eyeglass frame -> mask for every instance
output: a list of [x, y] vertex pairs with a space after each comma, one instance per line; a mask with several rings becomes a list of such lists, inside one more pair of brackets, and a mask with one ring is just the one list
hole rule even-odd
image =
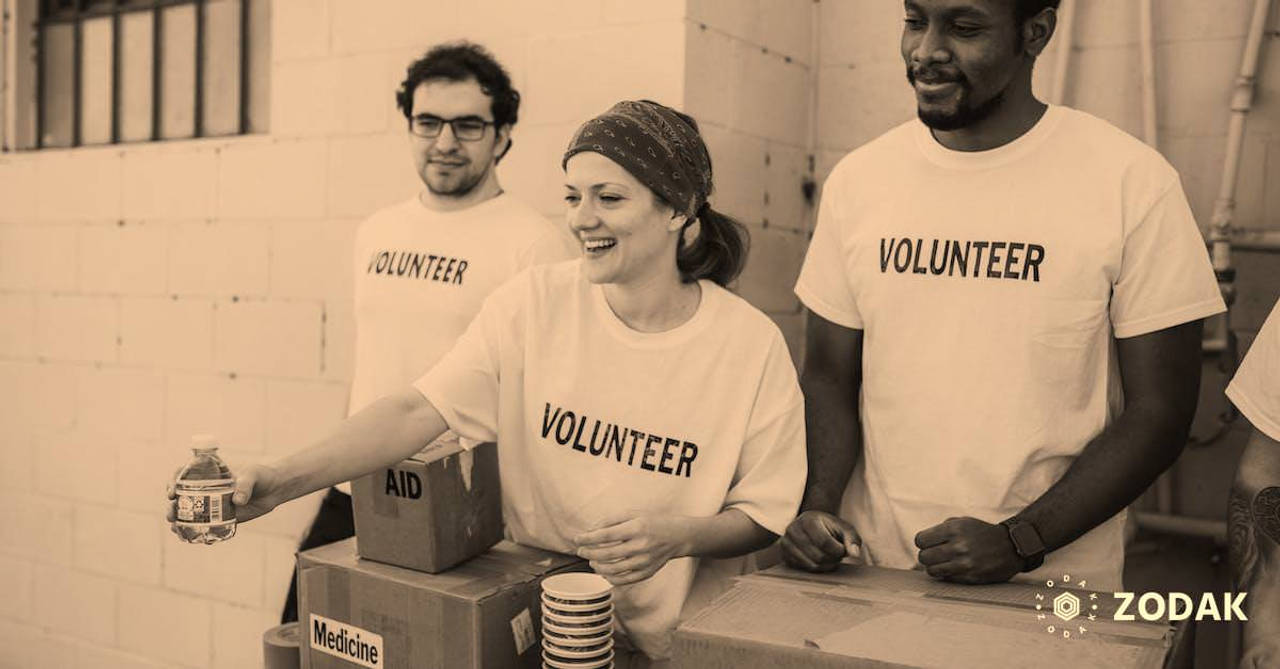
[[[412, 117], [408, 120], [408, 131], [414, 136], [426, 139], [436, 139], [440, 137], [445, 126], [449, 126], [451, 132], [457, 141], [472, 142], [479, 141], [484, 138], [488, 126], [498, 127], [497, 121], [483, 119], [474, 115], [468, 115], [450, 118], [444, 118], [429, 114], [420, 114]], [[473, 138], [466, 138], [460, 135], [455, 124], [460, 121], [470, 121], [480, 123], [482, 127], [479, 135]], [[414, 130], [418, 119], [429, 120], [435, 120], [441, 123], [439, 130], [433, 135], [425, 135]]]

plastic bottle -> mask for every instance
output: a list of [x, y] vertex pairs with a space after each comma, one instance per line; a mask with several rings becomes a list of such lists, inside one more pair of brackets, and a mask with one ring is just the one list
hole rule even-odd
[[212, 544], [232, 537], [235, 533], [235, 507], [232, 501], [234, 480], [228, 467], [217, 455], [217, 438], [210, 435], [197, 435], [192, 437], [191, 444], [194, 455], [191, 461], [181, 470], [174, 484], [176, 499], [176, 517], [171, 526], [173, 532], [186, 542]]

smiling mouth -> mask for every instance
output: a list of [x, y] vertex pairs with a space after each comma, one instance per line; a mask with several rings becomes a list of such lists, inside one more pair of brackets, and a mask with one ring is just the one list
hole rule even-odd
[[585, 253], [589, 256], [597, 256], [602, 255], [615, 247], [617, 243], [616, 239], [610, 238], [604, 238], [600, 239], [583, 240], [583, 246]]

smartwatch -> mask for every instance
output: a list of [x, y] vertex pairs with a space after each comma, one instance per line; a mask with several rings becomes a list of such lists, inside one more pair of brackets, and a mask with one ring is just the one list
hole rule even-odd
[[1034, 570], [1043, 564], [1046, 551], [1045, 547], [1036, 529], [1027, 521], [1015, 517], [1002, 521], [1001, 525], [1005, 527], [1016, 553], [1023, 559], [1024, 565], [1021, 571], [1026, 572]]

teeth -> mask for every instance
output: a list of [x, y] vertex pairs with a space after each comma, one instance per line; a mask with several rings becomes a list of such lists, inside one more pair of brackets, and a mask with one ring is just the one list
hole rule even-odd
[[616, 244], [616, 240], [610, 239], [600, 239], [596, 240], [584, 240], [584, 247], [588, 250], [598, 250], [612, 247]]

